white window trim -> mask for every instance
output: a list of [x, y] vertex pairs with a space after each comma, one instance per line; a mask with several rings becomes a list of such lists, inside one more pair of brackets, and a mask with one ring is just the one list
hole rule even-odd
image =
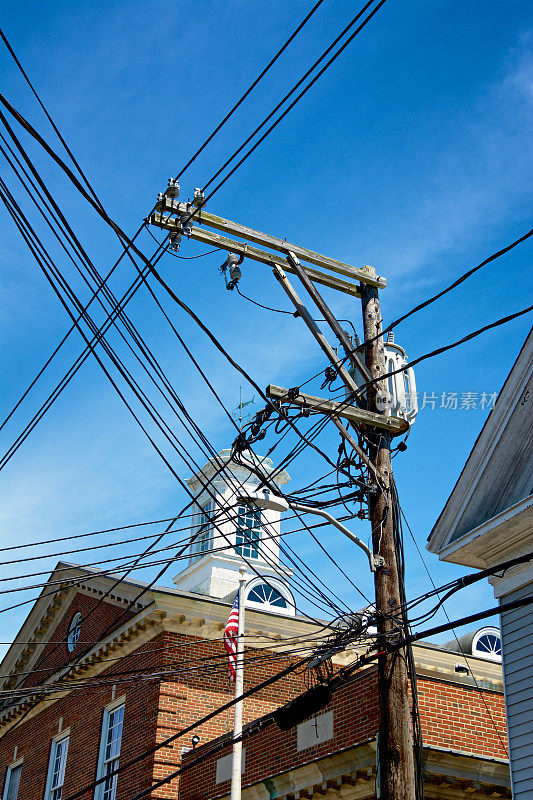
[[[262, 538], [261, 533], [264, 522], [263, 515], [259, 506], [248, 506], [239, 504], [237, 508], [237, 521], [235, 529], [235, 553], [241, 558], [250, 558], [257, 559], [262, 558], [262, 544], [261, 546]], [[244, 519], [250, 513], [257, 516], [257, 524], [250, 527], [241, 528], [239, 525], [239, 517], [241, 513], [241, 508], [244, 513]], [[247, 537], [245, 533], [258, 530], [257, 539], [253, 539], [250, 535], [247, 542]], [[239, 543], [237, 541], [240, 532], [243, 541]], [[245, 547], [251, 552], [242, 554]], [[238, 548], [241, 548], [241, 553], [238, 552]]]
[[[97, 780], [103, 777], [103, 771], [108, 725], [109, 715], [114, 711], [121, 706], [125, 706], [126, 695], [122, 695], [109, 704], [104, 708], [101, 729], [99, 751], [97, 771]], [[95, 789], [94, 800], [101, 800], [104, 788], [105, 782], [101, 782]], [[123, 729], [122, 727], [121, 744], [122, 740]], [[124, 717], [123, 722], [124, 725]]]
[[[74, 650], [79, 640], [81, 633], [81, 626], [82, 616], [81, 612], [76, 612], [71, 619], [67, 633], [66, 641], [68, 653], [72, 653]], [[71, 633], [78, 627], [78, 634], [75, 642], [71, 642]]]
[[502, 663], [502, 655], [476, 649], [479, 641], [486, 634], [491, 635], [499, 639], [500, 643], [500, 650], [502, 646], [502, 638], [500, 629], [494, 626], [487, 626], [477, 631], [472, 640], [472, 654], [473, 656], [497, 663]]
[[[48, 769], [44, 800], [50, 800], [52, 788], [51, 786], [53, 775], [53, 770], [57, 746], [60, 743], [64, 740], [70, 738], [70, 728], [61, 731], [61, 733], [52, 738], [49, 758]], [[68, 758], [68, 744], [67, 746], [67, 751], [65, 761], [65, 772], [66, 770], [66, 762]], [[61, 786], [62, 789], [63, 784]]]
[[[270, 613], [286, 616], [294, 616], [296, 611], [294, 598], [291, 592], [285, 584], [281, 581], [268, 575], [263, 575], [251, 580], [247, 586], [246, 597], [246, 607], [252, 609], [256, 609]], [[256, 587], [264, 583], [275, 589], [280, 593], [287, 603], [286, 607], [275, 606], [268, 603], [262, 603], [249, 599], [249, 595]]]
[[[12, 771], [23, 764], [23, 757], [20, 757], [7, 766], [4, 783], [3, 791], [2, 796], [2, 800], [6, 800], [7, 796], [7, 792], [9, 784], [8, 778], [10, 777]], [[19, 786], [20, 789], [20, 783]]]

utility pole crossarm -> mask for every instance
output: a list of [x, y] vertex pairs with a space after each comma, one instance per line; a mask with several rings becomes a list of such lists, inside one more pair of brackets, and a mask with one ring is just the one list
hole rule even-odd
[[[294, 270], [288, 265], [282, 256], [254, 247], [245, 242], [241, 242], [204, 229], [196, 226], [191, 227], [190, 238], [210, 246], [243, 255], [247, 258], [269, 266], [276, 264], [294, 274]], [[304, 270], [312, 281], [319, 284], [355, 297], [360, 297], [359, 284], [355, 284], [333, 275], [305, 266]], [[149, 222], [157, 227], [171, 231], [176, 231], [176, 219], [155, 211], [150, 217]], [[358, 281], [360, 276], [354, 276]]]
[[[289, 243], [285, 240], [253, 229], [207, 212], [202, 208], [195, 216], [194, 221], [201, 225], [205, 225], [243, 239], [278, 251], [286, 255], [288, 251], [292, 251], [297, 257], [316, 266], [330, 270], [370, 285], [382, 288], [386, 286], [386, 279], [376, 275], [374, 269], [370, 267], [357, 268], [345, 263], [302, 247]], [[190, 205], [180, 202], [165, 195], [156, 205], [156, 210], [168, 214], [189, 215], [196, 211]]]
[[357, 407], [352, 405], [348, 405], [344, 402], [339, 402], [302, 393], [288, 397], [288, 389], [271, 384], [264, 390], [267, 397], [314, 410], [319, 413], [325, 413], [344, 418], [355, 424], [364, 424], [368, 426], [379, 428], [386, 431], [392, 436], [404, 435], [409, 428], [408, 421], [398, 417], [388, 417], [382, 414]]

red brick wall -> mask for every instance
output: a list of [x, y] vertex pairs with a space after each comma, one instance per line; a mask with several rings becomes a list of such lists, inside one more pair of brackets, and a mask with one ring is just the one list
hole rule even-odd
[[[47, 644], [33, 668], [35, 675], [26, 679], [22, 685], [31, 685], [38, 675], [40, 683], [49, 675], [79, 656], [85, 649], [93, 646], [83, 642], [97, 642], [107, 628], [112, 626], [116, 620], [121, 627], [129, 618], [135, 615], [131, 610], [121, 618], [126, 606], [122, 607], [103, 601], [99, 603], [98, 598], [81, 593], [77, 593], [59, 623], [52, 636], [52, 644]], [[67, 650], [66, 639], [70, 623], [74, 615], [80, 611], [82, 617], [81, 628], [79, 642], [71, 653]], [[38, 672], [36, 670], [47, 670]]]
[[[299, 752], [297, 748], [297, 728], [282, 733], [274, 724], [250, 738], [244, 745], [246, 752], [243, 786], [250, 785], [276, 774], [292, 769], [373, 737], [378, 727], [378, 715], [376, 673], [372, 671], [361, 676], [359, 680], [335, 693], [327, 711], [333, 709], [334, 719], [334, 738]], [[218, 759], [231, 752], [231, 745], [204, 762], [183, 774], [180, 800], [196, 800], [220, 796], [229, 793], [230, 780], [216, 784], [216, 764]], [[189, 755], [184, 758], [184, 764], [193, 757]], [[201, 749], [194, 753], [194, 758], [201, 754]], [[207, 744], [202, 750], [208, 751], [211, 745]]]
[[419, 703], [424, 744], [463, 751], [488, 757], [507, 758], [506, 718], [503, 694], [458, 685], [454, 685], [429, 679], [418, 678]]
[[[296, 728], [282, 733], [274, 724], [251, 737], [244, 745], [246, 752], [243, 786], [252, 785], [267, 778], [310, 762], [374, 737], [378, 728], [377, 684], [375, 672], [366, 672], [355, 682], [337, 691], [327, 710], [334, 709], [334, 738], [298, 753]], [[481, 694], [475, 687], [456, 685], [429, 678], [419, 678], [418, 688], [424, 743], [486, 757], [506, 758], [507, 754], [499, 739], [506, 745], [505, 711], [503, 694], [483, 690]], [[180, 800], [204, 800], [229, 793], [229, 780], [216, 785], [216, 762], [232, 751], [229, 743], [225, 748], [182, 775]], [[213, 745], [208, 743], [184, 758], [184, 764], [210, 749]], [[497, 729], [493, 725], [486, 706], [489, 710]]]
[[[221, 640], [213, 641], [163, 632], [120, 661], [110, 661], [107, 670], [98, 676], [99, 680], [130, 670], [175, 669], [175, 676], [154, 680], [139, 680], [116, 687], [116, 696], [126, 695], [121, 761], [127, 761], [223, 705], [233, 693], [233, 685], [228, 692], [227, 659]], [[41, 800], [44, 792], [51, 740], [58, 732], [59, 719], [63, 716], [63, 729], [71, 728], [64, 792], [64, 797], [95, 779], [103, 710], [111, 700], [111, 687], [92, 685], [87, 686], [59, 700], [0, 739], [1, 792], [7, 766], [13, 759], [14, 746], [18, 745], [17, 757], [24, 757], [19, 800]], [[493, 692], [483, 691], [484, 702], [476, 689], [423, 677], [418, 680], [424, 739], [426, 744], [495, 757], [506, 757], [485, 707], [487, 703], [505, 743], [505, 721], [503, 695]], [[358, 680], [336, 693], [332, 702], [335, 715], [335, 739], [297, 754], [295, 730], [283, 734], [273, 727], [258, 734], [247, 743], [245, 783], [250, 783], [374, 736], [378, 719], [375, 672], [361, 674]], [[190, 746], [193, 733], [202, 737], [197, 753], [212, 739], [225, 734], [233, 725], [233, 716], [224, 711], [202, 726], [180, 737], [170, 746], [159, 750], [119, 777], [117, 800], [126, 800], [156, 779], [165, 777], [180, 766], [182, 748]], [[245, 701], [244, 722], [262, 716], [306, 689], [304, 675], [288, 676]], [[223, 752], [184, 777], [179, 800], [196, 800], [228, 792], [225, 784], [214, 787], [216, 761]], [[289, 663], [287, 657], [277, 656], [270, 660], [264, 651], [248, 651], [245, 690], [277, 672]], [[153, 800], [178, 800], [178, 783], [177, 779], [153, 792]], [[71, 617], [70, 612], [64, 619], [65, 632]], [[120, 609], [110, 606], [110, 614], [120, 613]], [[34, 684], [42, 673], [29, 677]]]
[[[110, 679], [119, 672], [175, 668], [178, 674], [172, 679], [142, 681], [116, 686], [116, 696], [126, 695], [121, 761], [125, 762], [228, 701], [227, 657], [221, 641], [211, 641], [169, 633], [162, 633], [120, 661], [110, 661], [110, 666], [96, 678]], [[95, 779], [103, 711], [111, 701], [111, 686], [92, 687], [72, 692], [0, 738], [0, 797], [7, 767], [13, 759], [14, 747], [18, 745], [17, 758], [24, 757], [18, 800], [40, 800], [44, 793], [51, 740], [58, 732], [59, 719], [63, 717], [63, 729], [71, 728], [63, 797]], [[193, 733], [197, 733], [205, 742], [228, 731], [228, 717], [226, 711], [205, 724], [119, 776], [117, 800], [127, 800], [142, 788], [149, 786], [152, 779], [165, 777], [180, 765], [182, 748], [190, 746]], [[246, 701], [244, 714], [245, 722], [261, 716], [306, 689], [302, 676], [292, 675], [285, 678]], [[266, 660], [264, 651], [249, 651], [250, 659], [259, 654], [260, 661], [248, 664], [245, 689], [250, 688], [289, 664], [287, 658], [277, 657], [272, 661]], [[158, 800], [176, 800], [178, 791], [178, 780], [153, 793]], [[27, 678], [32, 685], [42, 681], [43, 673], [34, 673]], [[65, 616], [65, 634], [72, 615], [73, 610]], [[233, 716], [230, 712], [229, 729], [233, 724]]]
[[[103, 714], [104, 708], [112, 701], [112, 685], [87, 687], [72, 692], [0, 738], [1, 791], [3, 791], [7, 767], [13, 759], [14, 747], [18, 745], [17, 758], [24, 757], [18, 800], [43, 800], [52, 737], [58, 734], [59, 718], [63, 718], [62, 729], [71, 728], [63, 794], [64, 798], [96, 778], [96, 773]], [[116, 698], [126, 696], [121, 755], [122, 764], [155, 744], [159, 697], [159, 681], [154, 680], [124, 685], [116, 684]], [[153, 769], [153, 757], [145, 759], [119, 777], [117, 800], [127, 800], [140, 789], [150, 785]], [[98, 676], [100, 680], [115, 672], [147, 668], [158, 663], [159, 654], [150, 652], [159, 645], [156, 638]], [[92, 800], [93, 792], [85, 795]]]
[[[168, 645], [177, 645], [163, 654], [166, 662], [176, 664], [183, 672], [174, 680], [165, 680], [161, 685], [160, 710], [158, 721], [158, 743], [218, 708], [234, 697], [234, 684], [228, 685], [228, 668], [227, 657], [221, 641], [208, 641], [166, 633], [163, 640]], [[180, 766], [182, 748], [191, 747], [191, 738], [195, 733], [203, 743], [224, 734], [233, 728], [233, 711], [222, 713], [177, 740], [169, 747], [160, 749], [155, 757], [154, 774], [155, 779], [164, 778]], [[291, 674], [244, 701], [244, 722], [260, 717], [304, 691], [306, 686], [302, 675]], [[245, 691], [249, 689], [278, 672], [290, 663], [288, 658], [277, 656], [272, 660], [264, 651], [250, 650], [246, 653], [248, 660], [245, 676]], [[177, 798], [179, 782], [177, 778], [154, 792], [154, 798]]]

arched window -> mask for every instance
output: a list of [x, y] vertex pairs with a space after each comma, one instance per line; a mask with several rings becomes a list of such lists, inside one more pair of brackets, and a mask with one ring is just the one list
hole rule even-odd
[[72, 618], [69, 627], [67, 635], [67, 647], [70, 653], [73, 651], [79, 639], [81, 630], [81, 613], [77, 612]]
[[479, 630], [474, 637], [472, 644], [472, 654], [482, 658], [494, 661], [501, 662], [502, 655], [501, 640], [500, 632], [497, 628], [489, 627]]
[[252, 588], [248, 594], [247, 601], [255, 603], [268, 605], [280, 608], [288, 608], [289, 604], [285, 597], [275, 588], [265, 583], [260, 583]]

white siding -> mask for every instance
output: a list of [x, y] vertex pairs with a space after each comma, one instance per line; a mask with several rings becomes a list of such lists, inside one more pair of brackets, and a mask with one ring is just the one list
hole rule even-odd
[[[501, 624], [507, 719], [511, 765], [513, 796], [514, 800], [531, 800], [533, 796], [533, 604], [501, 614]], [[530, 584], [500, 598], [502, 604], [533, 594], [533, 585]]]

